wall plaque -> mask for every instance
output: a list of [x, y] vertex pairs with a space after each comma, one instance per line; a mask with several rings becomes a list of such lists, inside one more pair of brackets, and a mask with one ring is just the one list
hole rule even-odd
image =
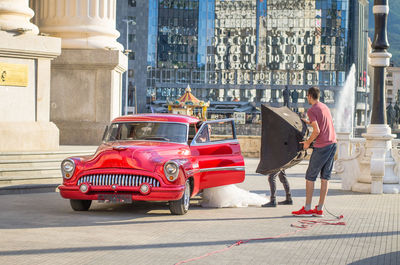
[[17, 64], [5, 63], [0, 62], [0, 86], [22, 86], [24, 87], [28, 86], [28, 65], [21, 64]]

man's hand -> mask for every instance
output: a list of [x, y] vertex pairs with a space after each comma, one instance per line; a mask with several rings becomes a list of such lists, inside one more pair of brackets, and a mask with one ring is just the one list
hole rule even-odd
[[302, 141], [304, 142], [300, 142], [300, 144], [303, 144], [303, 149], [306, 150], [309, 148], [310, 144], [310, 143], [307, 142], [309, 141]]
[[305, 141], [299, 143], [303, 144], [303, 149], [306, 150], [310, 147], [311, 143], [317, 138], [320, 132], [318, 124], [316, 121], [310, 122], [305, 120], [305, 122], [309, 122], [313, 129], [312, 133], [309, 138]]
[[310, 121], [304, 118], [301, 118], [301, 120], [303, 120], [306, 124], [310, 125], [312, 123]]

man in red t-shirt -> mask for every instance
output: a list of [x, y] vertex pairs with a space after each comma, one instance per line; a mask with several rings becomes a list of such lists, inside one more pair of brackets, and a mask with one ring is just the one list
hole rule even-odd
[[[303, 120], [308, 124], [312, 126], [313, 130], [312, 134], [306, 141], [302, 142], [304, 149], [308, 149], [311, 143], [315, 140], [313, 152], [311, 156], [306, 174], [306, 201], [305, 206], [298, 211], [293, 211], [292, 214], [296, 216], [323, 216], [323, 210], [322, 210], [328, 190], [328, 182], [330, 178], [334, 160], [334, 156], [336, 152], [336, 134], [334, 129], [332, 117], [329, 108], [323, 103], [319, 102], [320, 90], [316, 87], [312, 87], [308, 89], [307, 97], [308, 103], [313, 106], [306, 112], [310, 120]], [[313, 209], [311, 209], [311, 205], [314, 188], [314, 184], [318, 174], [320, 174], [321, 184], [319, 204]]]

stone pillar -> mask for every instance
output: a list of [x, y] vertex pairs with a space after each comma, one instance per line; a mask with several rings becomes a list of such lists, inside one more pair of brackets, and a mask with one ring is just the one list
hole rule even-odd
[[344, 161], [346, 161], [350, 156], [350, 137], [351, 133], [341, 132], [337, 132], [337, 143], [338, 149], [337, 154], [337, 158], [334, 164], [334, 166], [336, 173], [342, 180], [342, 188], [345, 190], [351, 190], [351, 187], [354, 182], [355, 181], [348, 180], [348, 176], [344, 174], [346, 169], [346, 167]]
[[[370, 161], [369, 165], [364, 163], [364, 167], [369, 167], [369, 171], [370, 175], [363, 175], [364, 179], [363, 183], [370, 183], [370, 193], [379, 194], [383, 193], [384, 178], [393, 179], [393, 176], [388, 176], [393, 174], [393, 170], [385, 170], [386, 166], [393, 163], [387, 160], [387, 153], [390, 153], [391, 147], [391, 140], [393, 139], [393, 135], [391, 133], [390, 127], [385, 124], [372, 124], [368, 126], [367, 133], [363, 134], [363, 136], [366, 140], [366, 154]], [[364, 174], [368, 172], [367, 168], [365, 168]], [[357, 185], [355, 191], [361, 191], [357, 189]]]
[[34, 15], [34, 11], [30, 8], [28, 4], [29, 0], [0, 0], [0, 30], [4, 31], [13, 32], [17, 32], [37, 35], [39, 32], [38, 27], [30, 22], [30, 20]]
[[0, 0], [0, 69], [2, 78], [0, 80], [0, 152], [32, 151], [43, 150], [57, 150], [59, 146], [59, 132], [54, 123], [50, 122], [50, 61], [61, 53], [61, 39], [52, 37], [38, 36], [38, 28], [29, 21], [35, 13], [28, 7], [28, 0]]
[[96, 145], [100, 143], [102, 138], [105, 127], [114, 118], [121, 115], [121, 87], [122, 73], [126, 70], [127, 64], [127, 57], [118, 50], [80, 50], [64, 49], [60, 57], [52, 62], [52, 78], [51, 83], [53, 88], [51, 96], [51, 119], [58, 127], [60, 131], [60, 143], [65, 144]]
[[127, 58], [121, 51], [124, 47], [115, 40], [119, 37], [119, 33], [115, 28], [116, 0], [60, 0], [56, 1], [50, 0], [33, 0], [32, 5], [38, 14], [36, 20], [41, 32], [60, 37], [62, 41], [62, 55], [52, 62], [52, 79], [51, 104], [50, 119], [60, 128], [60, 144], [96, 145], [100, 143], [104, 128], [111, 120], [121, 114], [122, 73], [127, 70]]
[[41, 31], [52, 36], [60, 37], [62, 40], [62, 48], [77, 49], [114, 49], [123, 50], [123, 46], [115, 40], [121, 35], [116, 29], [116, 0], [87, 0], [83, 1], [79, 0], [33, 0], [32, 4], [35, 9], [39, 11], [35, 20]]
[[338, 155], [337, 159], [345, 159], [349, 157], [350, 155], [350, 134], [352, 133], [346, 132], [337, 132], [338, 150]]

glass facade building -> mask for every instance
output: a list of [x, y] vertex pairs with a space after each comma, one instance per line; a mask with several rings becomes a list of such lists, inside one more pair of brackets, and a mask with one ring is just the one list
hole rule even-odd
[[[138, 21], [136, 26], [147, 29], [147, 47], [134, 52], [146, 52], [147, 60], [139, 63], [146, 71], [141, 89], [141, 100], [145, 101], [147, 107], [154, 102], [161, 102], [176, 98], [181, 95], [188, 83], [192, 87], [192, 91], [198, 98], [208, 101], [236, 101], [253, 102], [257, 105], [267, 103], [273, 106], [281, 106], [283, 101], [282, 92], [286, 85], [290, 91], [296, 91], [299, 96], [295, 107], [306, 107], [305, 92], [311, 85], [318, 86], [323, 91], [321, 100], [333, 107], [338, 93], [344, 84], [347, 73], [357, 58], [352, 48], [354, 38], [360, 38], [355, 33], [359, 23], [352, 20], [351, 15], [358, 11], [359, 0], [149, 0], [147, 8], [148, 20]], [[140, 111], [149, 111], [145, 108]]]

